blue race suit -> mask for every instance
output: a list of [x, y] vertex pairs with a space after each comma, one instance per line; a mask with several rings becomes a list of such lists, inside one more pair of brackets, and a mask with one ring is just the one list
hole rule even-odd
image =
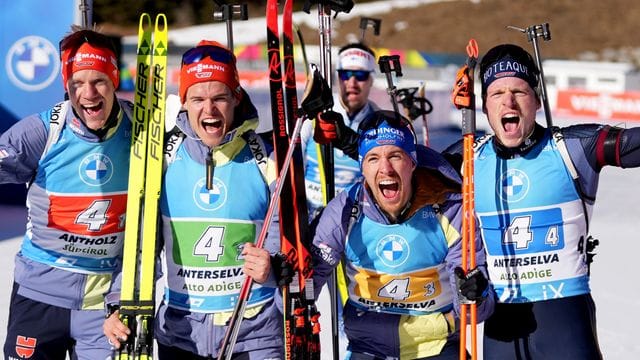
[[[313, 240], [314, 274], [314, 286], [317, 292], [327, 280], [340, 259], [344, 260], [348, 286], [349, 298], [344, 310], [344, 322], [350, 350], [353, 356], [377, 358], [412, 359], [429, 357], [438, 358], [458, 358], [457, 350], [444, 356], [443, 350], [447, 345], [458, 344], [458, 314], [459, 306], [453, 269], [461, 265], [461, 208], [460, 179], [453, 169], [436, 151], [418, 145], [418, 166], [414, 173], [415, 192], [410, 209], [406, 211], [401, 222], [392, 225], [375, 204], [362, 180], [340, 194], [330, 202], [320, 218]], [[494, 296], [492, 291], [478, 307], [478, 321], [485, 320], [493, 309]], [[475, 240], [477, 261], [483, 272], [485, 264], [484, 251], [478, 236]], [[351, 218], [361, 211], [361, 215]]]

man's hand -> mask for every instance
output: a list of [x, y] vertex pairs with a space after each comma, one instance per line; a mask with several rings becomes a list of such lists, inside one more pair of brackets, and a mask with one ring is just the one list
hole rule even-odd
[[318, 113], [314, 132], [314, 140], [319, 144], [325, 145], [330, 143], [339, 138], [341, 134], [341, 127], [345, 128], [344, 121], [341, 114], [333, 111], [329, 111], [322, 113]]
[[125, 342], [130, 332], [129, 328], [122, 323], [119, 318], [119, 311], [116, 310], [106, 318], [103, 324], [103, 332], [108, 339], [108, 342], [116, 349], [120, 349], [121, 342]]
[[271, 270], [270, 255], [268, 251], [264, 249], [256, 247], [254, 243], [245, 243], [241, 254], [244, 258], [245, 262], [243, 268], [244, 273], [258, 283], [263, 283], [267, 280]]
[[473, 79], [470, 79], [468, 66], [464, 65], [457, 72], [454, 86], [451, 97], [451, 101], [457, 109], [468, 108], [471, 104], [471, 96], [473, 96], [473, 89], [471, 88]]
[[489, 289], [489, 283], [487, 279], [480, 269], [477, 267], [469, 271], [465, 274], [462, 268], [458, 267], [454, 270], [456, 275], [459, 294], [462, 296], [461, 301], [463, 303], [471, 303], [475, 302], [480, 303], [487, 297]]

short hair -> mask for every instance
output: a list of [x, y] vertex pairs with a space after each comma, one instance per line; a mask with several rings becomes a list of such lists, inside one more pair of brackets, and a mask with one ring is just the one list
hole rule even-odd
[[83, 28], [72, 27], [72, 31], [61, 40], [59, 44], [59, 52], [61, 57], [64, 51], [70, 49], [77, 49], [84, 43], [88, 43], [94, 47], [110, 49], [117, 58], [118, 54], [111, 38], [108, 36], [97, 31]]

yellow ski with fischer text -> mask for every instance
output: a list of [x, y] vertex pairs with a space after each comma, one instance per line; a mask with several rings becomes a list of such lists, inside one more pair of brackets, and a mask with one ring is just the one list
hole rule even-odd
[[145, 13], [140, 16], [133, 118], [128, 190], [127, 211], [125, 226], [125, 241], [123, 253], [122, 284], [120, 303], [120, 318], [132, 333], [117, 352], [115, 359], [126, 360], [141, 359], [139, 360], [153, 359], [153, 325], [155, 306], [155, 265], [156, 241], [158, 237], [158, 210], [160, 195], [163, 164], [163, 154], [167, 64], [167, 50], [168, 30], [166, 16], [160, 13], [156, 18], [153, 30], [149, 14]]

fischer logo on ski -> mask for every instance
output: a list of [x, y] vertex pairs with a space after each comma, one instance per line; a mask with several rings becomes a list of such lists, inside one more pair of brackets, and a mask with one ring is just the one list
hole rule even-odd
[[168, 32], [166, 16], [162, 14], [157, 15], [153, 29], [150, 15], [145, 13], [140, 16], [137, 56], [136, 90], [134, 95], [133, 128], [131, 143], [130, 165], [122, 274], [122, 285], [120, 303], [120, 319], [131, 330], [131, 334], [116, 353], [115, 359], [151, 359], [153, 355], [153, 325], [155, 306], [155, 251], [158, 228], [158, 204], [160, 196], [163, 161], [163, 156], [167, 63], [167, 48]]

